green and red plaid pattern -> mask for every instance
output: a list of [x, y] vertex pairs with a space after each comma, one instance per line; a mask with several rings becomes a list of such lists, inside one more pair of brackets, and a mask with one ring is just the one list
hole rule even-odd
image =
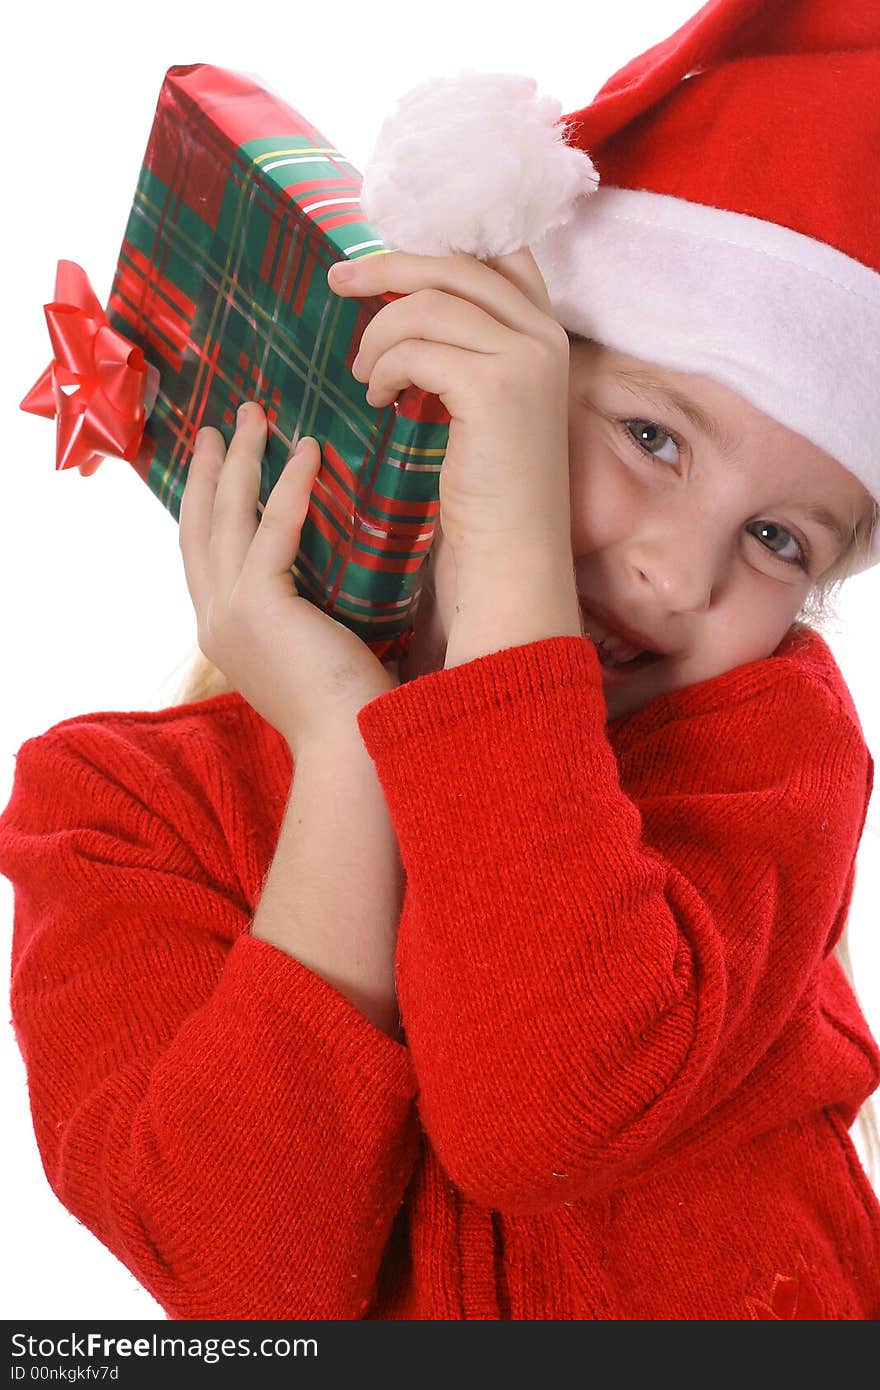
[[410, 387], [390, 407], [372, 408], [349, 370], [367, 322], [393, 295], [360, 301], [335, 296], [325, 283], [331, 263], [387, 249], [358, 206], [362, 176], [319, 132], [276, 96], [242, 75], [205, 64], [171, 67], [164, 79], [106, 310], [110, 325], [142, 350], [161, 375], [158, 396], [133, 465], [176, 521], [196, 434], [204, 424], [216, 426], [230, 443], [237, 407], [244, 398], [259, 400], [270, 427], [259, 496], [260, 511], [300, 435], [315, 435], [324, 453], [292, 571], [297, 590], [359, 635], [381, 658], [398, 655], [408, 646], [422, 566], [431, 546], [439, 511], [439, 475], [447, 444], [449, 417], [439, 398]]

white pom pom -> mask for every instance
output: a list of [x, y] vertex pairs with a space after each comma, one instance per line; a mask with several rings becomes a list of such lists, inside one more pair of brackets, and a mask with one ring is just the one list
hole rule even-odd
[[384, 121], [363, 179], [360, 201], [365, 215], [390, 248], [425, 255], [445, 255], [458, 250], [482, 259], [511, 253], [570, 221], [575, 199], [595, 191], [600, 179], [587, 153], [565, 142], [560, 103], [549, 97], [536, 97], [537, 82], [521, 75], [477, 73], [467, 69], [455, 77], [429, 79], [400, 98], [393, 114]]

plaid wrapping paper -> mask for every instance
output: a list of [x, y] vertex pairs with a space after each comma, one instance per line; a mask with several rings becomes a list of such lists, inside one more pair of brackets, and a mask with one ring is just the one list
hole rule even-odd
[[325, 284], [330, 264], [387, 249], [358, 206], [362, 176], [306, 119], [249, 77], [203, 63], [167, 69], [105, 312], [111, 326], [137, 346], [160, 373], [159, 392], [132, 465], [176, 521], [197, 430], [212, 424], [231, 442], [237, 407], [244, 398], [260, 400], [268, 419], [268, 443], [261, 470], [260, 512], [300, 435], [315, 435], [322, 447], [322, 460], [292, 571], [297, 591], [361, 636], [380, 659], [402, 654], [409, 644], [420, 579], [439, 515], [439, 474], [447, 444], [449, 416], [438, 397], [410, 387], [380, 410], [365, 404], [366, 389], [349, 372], [361, 335], [374, 314], [396, 294], [360, 301], [335, 296]]

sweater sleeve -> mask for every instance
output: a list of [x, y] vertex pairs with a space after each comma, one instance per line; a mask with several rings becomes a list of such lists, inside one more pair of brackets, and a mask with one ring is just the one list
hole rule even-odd
[[[410, 682], [366, 705], [358, 721], [388, 801], [408, 878], [398, 941], [398, 996], [418, 1085], [421, 1122], [450, 1177], [474, 1202], [523, 1216], [589, 1196], [655, 1162], [661, 1150], [732, 1100], [750, 1077], [763, 1077], [753, 1096], [769, 1126], [782, 1121], [782, 1091], [810, 1085], [785, 1060], [786, 1036], [802, 1028], [819, 970], [845, 914], [874, 769], [864, 741], [819, 680], [776, 675], [772, 663], [729, 698], [647, 744], [643, 762], [655, 761], [641, 797], [625, 794], [605, 723], [600, 667], [592, 643], [565, 636], [505, 650]], [[866, 1092], [871, 1058], [859, 1056]], [[834, 1040], [822, 1066], [835, 1071]]]
[[248, 907], [224, 884], [218, 843], [208, 867], [205, 822], [187, 825], [187, 754], [181, 749], [179, 816], [173, 824], [166, 812], [178, 789], [169, 787], [160, 815], [147, 803], [158, 772], [146, 751], [111, 730], [67, 725], [24, 743], [17, 754], [12, 794], [0, 821], [0, 869], [15, 889], [11, 999], [14, 1028], [26, 1067], [35, 1134], [49, 1183], [61, 1202], [112, 1251], [174, 1319], [351, 1319], [365, 1317], [385, 1243], [416, 1158], [419, 1141], [408, 1049], [381, 1032], [330, 984], [275, 946], [250, 935]]

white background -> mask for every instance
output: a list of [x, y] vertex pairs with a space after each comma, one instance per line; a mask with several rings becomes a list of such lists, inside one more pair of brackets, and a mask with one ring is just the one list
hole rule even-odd
[[[586, 104], [612, 72], [686, 21], [697, 0], [621, 0], [613, 6], [548, 0], [525, 11], [458, 0], [424, 8], [414, 3], [303, 5], [264, 0], [259, 5], [152, 2], [139, 8], [83, 1], [65, 6], [31, 4], [16, 8], [15, 60], [6, 61], [2, 96], [6, 170], [3, 371], [2, 619], [3, 695], [0, 729], [0, 798], [8, 801], [17, 747], [61, 719], [96, 710], [160, 708], [176, 684], [177, 669], [195, 643], [195, 623], [172, 518], [126, 463], [108, 458], [91, 478], [54, 468], [54, 424], [17, 408], [51, 358], [42, 305], [52, 299], [57, 259], [72, 259], [85, 268], [100, 303], [106, 303], [161, 84], [168, 66], [202, 61], [251, 74], [280, 94], [363, 171], [382, 121], [402, 93], [424, 79], [470, 69], [526, 73], [570, 111]], [[24, 1070], [9, 1023], [0, 1032], [4, 1114], [3, 1313], [7, 1319], [156, 1318], [162, 1311], [119, 1262], [59, 1204], [46, 1183], [31, 1129]], [[876, 641], [880, 566], [844, 589], [837, 625], [825, 634], [848, 681], [872, 752], [880, 752]], [[850, 930], [857, 983], [872, 1030], [880, 1037], [878, 800], [875, 794], [862, 843]], [[14, 899], [10, 883], [0, 877], [0, 930], [6, 979]]]

